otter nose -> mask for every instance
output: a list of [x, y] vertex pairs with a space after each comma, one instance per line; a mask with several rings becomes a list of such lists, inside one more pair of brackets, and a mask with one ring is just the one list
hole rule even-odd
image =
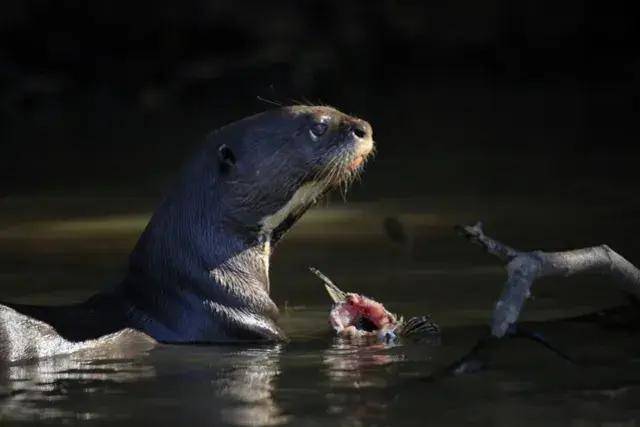
[[371, 126], [367, 123], [363, 121], [359, 121], [352, 124], [351, 128], [351, 132], [355, 137], [359, 139], [363, 139], [371, 136]]

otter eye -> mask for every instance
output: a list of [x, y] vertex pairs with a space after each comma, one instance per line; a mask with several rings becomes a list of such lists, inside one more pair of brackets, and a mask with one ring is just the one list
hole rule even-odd
[[326, 123], [320, 122], [312, 125], [309, 131], [311, 137], [314, 141], [326, 133], [328, 126]]

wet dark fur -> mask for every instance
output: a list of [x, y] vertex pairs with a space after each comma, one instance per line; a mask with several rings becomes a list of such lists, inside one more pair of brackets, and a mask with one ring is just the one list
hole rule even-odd
[[[314, 200], [297, 207], [276, 227], [266, 233], [262, 221], [283, 207], [300, 187], [310, 182], [323, 182], [323, 191], [347, 183], [355, 174], [345, 166], [354, 160], [355, 146], [363, 140], [354, 137], [354, 127], [365, 131], [369, 142], [372, 128], [366, 123], [327, 107], [296, 106], [277, 109], [244, 119], [213, 132], [202, 149], [187, 165], [179, 181], [153, 215], [131, 255], [127, 275], [121, 283], [79, 305], [60, 307], [41, 307], [12, 304], [0, 305], [0, 353], [13, 348], [13, 358], [33, 356], [17, 349], [17, 333], [37, 343], [45, 334], [52, 335], [52, 329], [65, 341], [78, 342], [101, 337], [128, 328], [142, 332], [162, 342], [211, 342], [280, 340], [285, 338], [276, 322], [278, 311], [269, 296], [268, 266], [261, 257], [269, 257], [270, 249], [311, 205]], [[328, 119], [328, 130], [322, 137], [311, 141], [309, 131], [321, 116]]]

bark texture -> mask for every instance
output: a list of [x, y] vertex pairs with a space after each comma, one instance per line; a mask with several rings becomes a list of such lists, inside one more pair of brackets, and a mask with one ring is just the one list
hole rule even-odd
[[458, 228], [461, 234], [470, 241], [480, 246], [503, 262], [507, 271], [507, 278], [500, 297], [495, 306], [491, 322], [491, 334], [496, 337], [503, 337], [511, 325], [517, 321], [526, 300], [530, 295], [530, 289], [536, 279], [547, 276], [569, 276], [580, 273], [598, 273], [610, 276], [615, 284], [619, 285], [622, 289], [640, 299], [640, 270], [608, 246], [604, 245], [560, 252], [528, 251], [517, 250], [484, 234], [481, 222], [471, 226], [463, 226]]

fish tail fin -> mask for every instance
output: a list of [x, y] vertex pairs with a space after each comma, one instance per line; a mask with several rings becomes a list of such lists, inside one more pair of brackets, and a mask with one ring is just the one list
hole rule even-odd
[[403, 323], [397, 334], [404, 336], [413, 335], [440, 335], [440, 329], [438, 325], [432, 320], [431, 316], [426, 315], [424, 316], [418, 316], [410, 318], [409, 320]]

